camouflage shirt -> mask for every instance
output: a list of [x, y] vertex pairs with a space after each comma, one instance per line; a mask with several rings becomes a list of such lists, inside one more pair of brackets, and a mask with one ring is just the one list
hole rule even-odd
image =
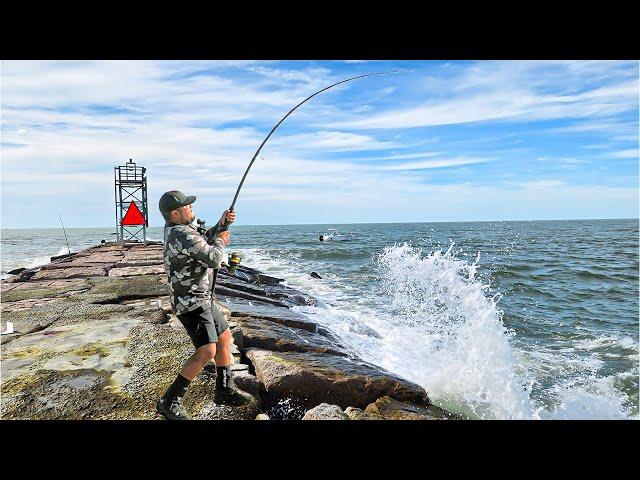
[[211, 305], [211, 287], [213, 279], [213, 268], [219, 268], [224, 256], [224, 244], [221, 239], [217, 238], [213, 245], [209, 245], [204, 238], [193, 225], [183, 225], [166, 223], [164, 230], [164, 265], [168, 278], [171, 302], [174, 313], [179, 315], [195, 309], [201, 306], [206, 307]]

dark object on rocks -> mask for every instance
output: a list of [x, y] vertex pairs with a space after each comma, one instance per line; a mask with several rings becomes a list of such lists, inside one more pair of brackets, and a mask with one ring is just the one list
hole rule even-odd
[[340, 407], [336, 405], [332, 405], [325, 403], [323, 403], [307, 411], [302, 419], [303, 420], [348, 420], [350, 419], [348, 415], [342, 411]]
[[27, 269], [21, 272], [16, 280], [17, 281], [22, 282], [29, 281], [32, 277], [38, 273], [39, 269], [35, 268], [36, 269]]
[[18, 268], [11, 270], [6, 273], [13, 275], [18, 274], [24, 271], [26, 269], [24, 268]]
[[322, 279], [322, 277], [318, 274], [315, 272], [311, 272], [310, 276], [313, 278], [318, 279]]
[[66, 254], [55, 256], [50, 257], [50, 261], [54, 261], [66, 258], [72, 257], [77, 253], [69, 253], [67, 254]]

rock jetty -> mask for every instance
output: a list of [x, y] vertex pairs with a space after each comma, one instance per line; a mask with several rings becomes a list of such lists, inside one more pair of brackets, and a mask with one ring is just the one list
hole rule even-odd
[[[13, 321], [14, 333], [1, 336], [1, 419], [162, 419], [155, 412], [155, 402], [174, 378], [184, 360], [193, 352], [193, 346], [179, 321], [172, 314], [162, 259], [161, 241], [125, 245], [106, 243], [73, 254], [53, 257], [51, 263], [34, 269], [17, 269], [15, 275], [1, 284], [0, 306], [3, 325]], [[255, 397], [255, 403], [243, 408], [219, 406], [212, 402], [215, 380], [215, 365], [211, 364], [193, 382], [183, 403], [194, 419], [260, 419], [427, 420], [456, 418], [451, 414], [431, 404], [424, 388], [359, 358], [332, 333], [289, 308], [296, 305], [315, 305], [316, 299], [284, 285], [282, 279], [271, 277], [251, 268], [239, 266], [234, 276], [221, 269], [216, 288], [217, 302], [227, 316], [232, 331], [235, 379], [238, 385]]]

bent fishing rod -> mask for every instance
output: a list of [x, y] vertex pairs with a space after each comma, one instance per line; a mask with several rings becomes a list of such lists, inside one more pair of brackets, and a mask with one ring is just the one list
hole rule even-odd
[[[271, 136], [284, 121], [287, 118], [297, 109], [309, 100], [323, 92], [341, 84], [358, 79], [394, 73], [398, 73], [400, 70], [379, 72], [355, 76], [335, 83], [316, 92], [306, 98], [295, 106], [283, 117], [279, 121], [271, 130], [259, 146], [249, 164], [241, 180], [229, 209], [230, 212], [234, 212], [237, 199], [246, 178], [253, 164], [264, 146]], [[229, 226], [225, 219], [224, 224], [219, 223], [215, 226], [207, 230], [205, 234], [208, 240], [212, 243], [216, 235], [224, 231], [228, 230]], [[214, 292], [218, 269], [215, 269], [213, 278], [212, 293]], [[202, 225], [204, 230], [204, 221], [197, 221]]]
[[[292, 108], [271, 130], [262, 142], [254, 154], [243, 176], [237, 189], [230, 207], [229, 208], [229, 212], [234, 212], [237, 199], [247, 176], [253, 164], [264, 146], [271, 136], [284, 121], [287, 118], [297, 109], [302, 105], [314, 97], [321, 93], [338, 85], [351, 81], [367, 77], [376, 76], [394, 73], [397, 73], [401, 70], [397, 70], [393, 71], [379, 72], [361, 75], [353, 77], [337, 82], [318, 91], [309, 96]], [[229, 230], [226, 221], [224, 225], [217, 225], [207, 231], [208, 236], [212, 237], [223, 231]]]

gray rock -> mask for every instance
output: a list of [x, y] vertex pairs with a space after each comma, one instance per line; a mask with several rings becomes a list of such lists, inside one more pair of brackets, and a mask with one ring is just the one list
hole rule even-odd
[[[241, 329], [236, 324], [235, 327], [230, 327], [233, 340], [234, 343], [241, 351], [244, 350], [244, 342], [243, 333]], [[234, 323], [236, 322], [230, 322], [231, 323], [229, 324]]]
[[254, 375], [250, 374], [248, 370], [243, 371], [233, 371], [233, 379], [238, 388], [245, 391], [253, 396], [257, 399], [261, 399], [261, 392], [265, 392], [264, 385]]
[[307, 411], [301, 420], [350, 420], [349, 416], [337, 405], [332, 405], [325, 403], [323, 403]]

